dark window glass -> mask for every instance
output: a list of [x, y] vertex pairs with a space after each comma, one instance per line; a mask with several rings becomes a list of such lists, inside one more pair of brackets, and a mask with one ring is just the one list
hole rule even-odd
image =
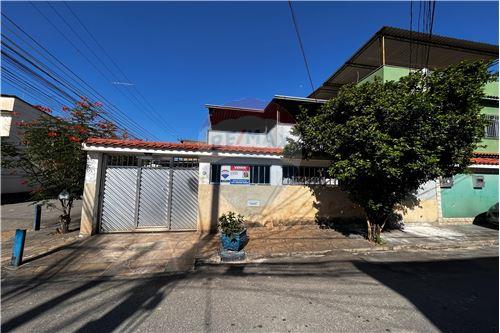
[[220, 181], [221, 166], [216, 164], [212, 164], [211, 167], [210, 182], [213, 183], [219, 183]]

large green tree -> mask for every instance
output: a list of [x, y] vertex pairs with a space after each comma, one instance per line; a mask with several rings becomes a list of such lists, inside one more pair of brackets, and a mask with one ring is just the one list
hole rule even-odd
[[338, 179], [341, 189], [347, 192], [352, 201], [360, 205], [366, 213], [369, 241], [379, 241], [381, 232], [386, 222], [392, 215], [397, 205], [404, 205], [405, 200], [425, 182], [444, 176], [465, 172], [484, 133], [485, 122], [480, 113], [484, 85], [492, 79], [486, 62], [465, 62], [458, 65], [436, 70], [429, 73], [418, 71], [396, 81], [382, 82], [378, 80], [368, 83], [347, 85], [342, 87], [336, 97], [328, 101], [317, 111], [302, 110], [293, 132], [299, 139], [289, 142], [285, 149], [286, 156], [300, 156], [304, 158], [318, 157], [329, 159], [329, 175]]
[[82, 96], [82, 100], [77, 102], [73, 108], [63, 107], [64, 116], [60, 117], [51, 115], [51, 111], [48, 107], [36, 106], [44, 113], [36, 120], [29, 122], [17, 122], [20, 132], [21, 145], [17, 147], [2, 140], [2, 168], [19, 168], [26, 177], [25, 182], [34, 189], [31, 194], [33, 201], [47, 205], [51, 205], [51, 199], [57, 198], [60, 193], [67, 192], [69, 200], [60, 200], [62, 213], [60, 217], [60, 223], [59, 232], [66, 233], [71, 221], [70, 215], [74, 200], [80, 198], [83, 192], [84, 179], [86, 168], [86, 153], [82, 149], [82, 142], [91, 137], [105, 137], [109, 138], [126, 135], [126, 133], [118, 133], [118, 129], [112, 122], [105, 120], [101, 102], [92, 103]]

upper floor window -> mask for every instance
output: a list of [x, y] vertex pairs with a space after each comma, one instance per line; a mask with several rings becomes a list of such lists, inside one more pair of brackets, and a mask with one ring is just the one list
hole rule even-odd
[[286, 185], [338, 185], [338, 181], [334, 179], [329, 176], [326, 167], [302, 166], [283, 166], [283, 184]]
[[496, 115], [484, 115], [484, 116], [488, 122], [488, 123], [485, 127], [485, 137], [488, 138], [498, 138], [499, 136], [499, 117]]

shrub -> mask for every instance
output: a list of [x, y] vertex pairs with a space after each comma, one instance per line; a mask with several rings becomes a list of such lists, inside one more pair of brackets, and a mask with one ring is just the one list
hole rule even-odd
[[230, 211], [221, 215], [218, 220], [218, 224], [221, 232], [229, 236], [237, 234], [241, 232], [246, 228], [244, 216], [240, 214], [236, 214], [235, 212]]

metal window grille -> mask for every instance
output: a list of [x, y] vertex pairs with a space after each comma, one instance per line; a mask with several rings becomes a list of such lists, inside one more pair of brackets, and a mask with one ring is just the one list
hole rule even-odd
[[172, 163], [172, 167], [175, 168], [194, 168], [198, 167], [199, 163], [198, 158], [194, 157], [173, 157]]
[[[270, 166], [256, 165], [252, 165], [250, 168], [250, 184], [270, 184]], [[220, 183], [221, 165], [217, 164], [212, 164], [211, 167], [210, 182], [216, 184]]]
[[106, 155], [107, 161], [106, 161], [108, 166], [137, 166], [139, 165], [139, 161], [137, 156], [127, 155]]
[[327, 168], [323, 167], [305, 166], [283, 166], [283, 179], [282, 183], [285, 185], [323, 185], [338, 186], [338, 180], [332, 178], [328, 175]]
[[199, 164], [198, 158], [194, 157], [162, 157], [144, 156], [122, 155], [107, 155], [107, 166], [139, 166], [152, 168], [159, 167], [186, 168], [197, 168]]
[[485, 117], [488, 122], [488, 123], [485, 127], [485, 137], [490, 138], [498, 138], [499, 136], [499, 121], [498, 123], [499, 117], [496, 115], [486, 115], [483, 117]]

